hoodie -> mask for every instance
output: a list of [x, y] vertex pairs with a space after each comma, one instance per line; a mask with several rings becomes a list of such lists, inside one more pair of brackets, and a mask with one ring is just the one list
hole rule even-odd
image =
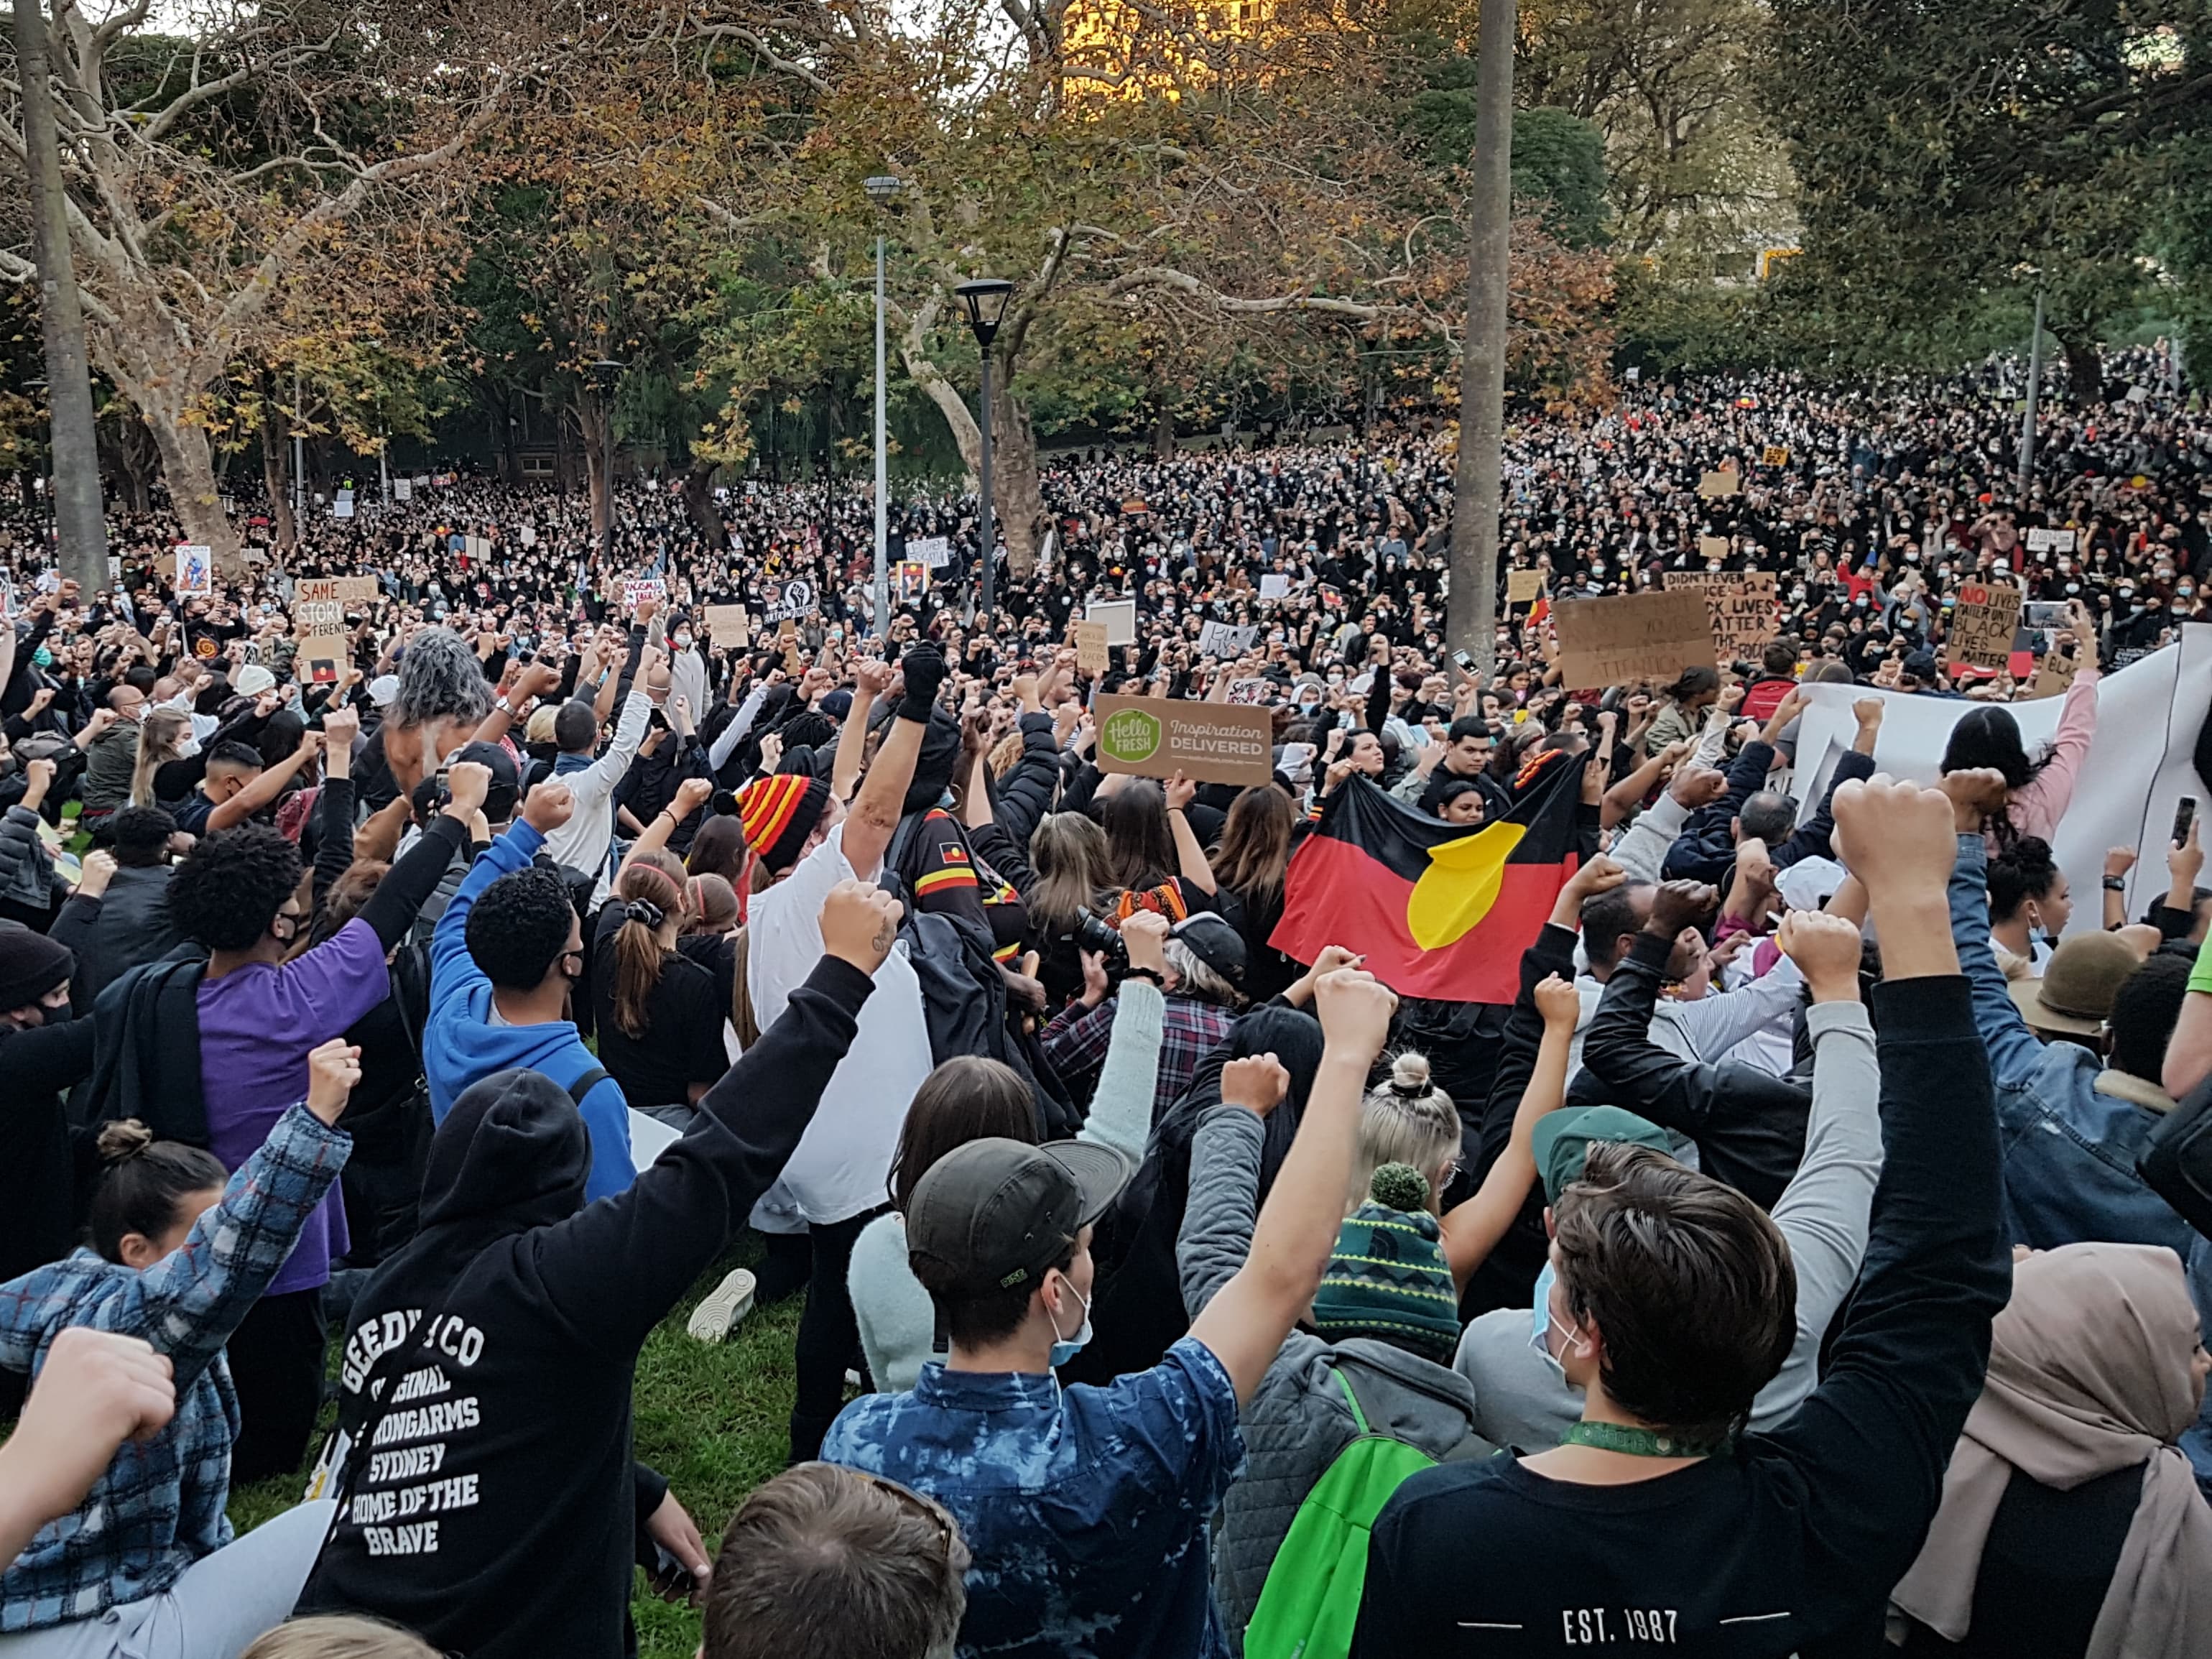
[[422, 1231], [373, 1277], [353, 1311], [340, 1365], [339, 1426], [353, 1441], [349, 1499], [301, 1602], [302, 1611], [362, 1610], [418, 1632], [434, 1649], [477, 1659], [617, 1659], [623, 1650], [635, 1519], [630, 1396], [638, 1354], [648, 1334], [725, 1250], [794, 1149], [852, 1040], [873, 981], [847, 962], [825, 956], [764, 1035], [702, 1100], [696, 1126], [620, 1194], [586, 1204], [593, 1150], [564, 1090], [541, 1074], [506, 1070], [478, 1081], [455, 1099], [434, 1139], [422, 1186]]
[[[529, 867], [545, 838], [526, 821], [518, 820], [478, 857], [441, 915], [433, 935], [430, 1007], [422, 1037], [424, 1067], [434, 1119], [442, 1124], [464, 1090], [494, 1073], [518, 1068], [539, 1072], [565, 1091], [599, 1064], [569, 1020], [519, 1026], [491, 1022], [491, 983], [470, 955], [465, 940], [466, 921], [477, 899], [500, 876]], [[620, 1085], [609, 1076], [594, 1085], [579, 1103], [591, 1151], [582, 1195], [594, 1200], [623, 1190], [634, 1179], [627, 1103]]]

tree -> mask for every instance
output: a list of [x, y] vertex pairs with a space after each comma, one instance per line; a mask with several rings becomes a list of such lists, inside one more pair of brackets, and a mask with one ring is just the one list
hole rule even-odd
[[1772, 48], [1761, 70], [1765, 94], [1801, 178], [1806, 253], [1788, 276], [1829, 314], [1838, 349], [1861, 357], [1899, 337], [1972, 338], [1974, 317], [1996, 295], [2021, 304], [2035, 286], [2047, 291], [2050, 327], [2065, 350], [2074, 398], [2096, 395], [2100, 332], [2139, 302], [2174, 225], [2174, 158], [2212, 129], [2212, 4], [2206, 0], [2153, 0], [2132, 5], [2021, 6], [1996, 0], [1960, 0], [1938, 9], [1894, 0], [1848, 5], [1777, 0]]
[[[239, 547], [217, 501], [208, 430], [210, 399], [237, 358], [251, 354], [277, 295], [316, 276], [352, 283], [380, 276], [363, 210], [378, 206], [395, 222], [434, 221], [437, 204], [425, 187], [457, 163], [506, 107], [539, 84], [537, 73], [564, 48], [551, 29], [571, 21], [526, 6], [452, 9], [407, 0], [362, 11], [337, 0], [265, 5], [225, 0], [191, 40], [149, 33], [153, 0], [136, 0], [97, 20], [68, 5], [46, 25], [68, 216], [94, 364], [133, 404], [157, 444], [173, 503], [187, 534], [214, 547], [225, 570], [238, 570]], [[41, 94], [15, 77], [16, 101], [0, 113], [0, 141], [24, 158], [23, 96]], [[0, 276], [28, 282], [36, 268], [19, 253], [0, 251]]]
[[1463, 343], [1459, 438], [1455, 480], [1448, 623], [1455, 648], [1471, 653], [1486, 675], [1493, 661], [1501, 486], [1503, 414], [1510, 306], [1513, 54], [1503, 46], [1515, 38], [1516, 0], [1481, 0], [1476, 142], [1471, 165], [1467, 320]]

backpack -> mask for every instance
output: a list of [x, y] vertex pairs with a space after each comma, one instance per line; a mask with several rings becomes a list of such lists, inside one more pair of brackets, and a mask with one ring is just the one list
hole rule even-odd
[[207, 965], [204, 956], [173, 956], [129, 969], [105, 987], [94, 1004], [94, 1059], [93, 1071], [72, 1103], [72, 1122], [84, 1129], [110, 1121], [137, 1117], [160, 1138], [204, 1148], [211, 1145], [203, 1085], [197, 994]]
[[2212, 1238], [2212, 1082], [2197, 1088], [2157, 1121], [2137, 1156], [2137, 1172], [2145, 1183], [2200, 1233]]
[[1376, 1516], [1405, 1480], [1437, 1462], [1413, 1445], [1371, 1430], [1343, 1368], [1330, 1370], [1348, 1404], [1358, 1433], [1336, 1455], [1300, 1504], [1266, 1579], [1244, 1639], [1245, 1659], [1342, 1659], [1349, 1654], [1362, 1596], [1371, 1529]]

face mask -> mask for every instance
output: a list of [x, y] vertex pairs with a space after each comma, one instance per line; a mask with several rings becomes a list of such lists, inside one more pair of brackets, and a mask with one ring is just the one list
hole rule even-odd
[[65, 1001], [57, 1006], [42, 1005], [42, 1020], [45, 1026], [52, 1027], [70, 1022], [74, 1018], [74, 1012], [70, 1004]]
[[[1556, 1320], [1551, 1310], [1550, 1296], [1556, 1277], [1555, 1267], [1547, 1261], [1535, 1285], [1532, 1312], [1532, 1330], [1529, 1340], [1529, 1346], [1542, 1358], [1548, 1370], [1564, 1384], [1565, 1381], [1563, 1364], [1549, 1346], [1547, 1336]], [[1567, 1329], [1566, 1334], [1571, 1338], [1574, 1333]]]
[[674, 635], [674, 642], [678, 649], [688, 649], [692, 641], [692, 637], [689, 631], [681, 631]]
[[[1074, 1293], [1084, 1309], [1084, 1316], [1078, 1330], [1072, 1337], [1061, 1338], [1057, 1322], [1048, 1308], [1048, 1317], [1052, 1320], [1055, 1338], [1048, 1359], [1048, 1365], [1055, 1370], [1073, 1359], [1091, 1339], [1092, 1334], [1090, 1304], [1078, 1293]], [[1073, 1292], [1071, 1281], [1068, 1287]]]

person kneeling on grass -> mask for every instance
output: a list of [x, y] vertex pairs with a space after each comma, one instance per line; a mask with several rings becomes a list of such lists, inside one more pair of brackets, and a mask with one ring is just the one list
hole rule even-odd
[[901, 907], [881, 889], [849, 880], [830, 888], [818, 918], [824, 952], [773, 1024], [701, 1101], [695, 1126], [621, 1192], [586, 1203], [593, 1144], [567, 1089], [532, 1070], [501, 1070], [465, 1087], [435, 1132], [427, 1166], [419, 1235], [377, 1270], [356, 1304], [339, 1376], [344, 1510], [301, 1601], [303, 1612], [370, 1612], [420, 1632], [434, 1648], [479, 1659], [614, 1659], [624, 1650], [635, 1520], [702, 1580], [708, 1566], [688, 1516], [665, 1493], [640, 1492], [631, 1455], [631, 1395], [638, 1355], [648, 1335], [727, 1246], [807, 1130], [896, 938]]
[[[1741, 1193], [1642, 1147], [1598, 1144], [1553, 1207], [1553, 1285], [1541, 1340], [1586, 1399], [1563, 1444], [1534, 1456], [1421, 1471], [1399, 1487], [1374, 1526], [1354, 1653], [1358, 1659], [1574, 1652], [1599, 1644], [1776, 1659], [1826, 1643], [1873, 1644], [1887, 1593], [1910, 1564], [1942, 1499], [1946, 1462], [1984, 1382], [1993, 1318], [2008, 1297], [2011, 1269], [2000, 1220], [1999, 1152], [1989, 1057], [1978, 1040], [1943, 896], [1955, 853], [1951, 803], [1940, 792], [1879, 781], [1844, 784], [1833, 805], [1844, 861], [1869, 892], [1886, 976], [1874, 995], [1885, 1155], [1862, 1277], [1840, 1322], [1821, 1380], [1791, 1419], [1760, 1433], [1741, 1432], [1757, 1396], [1793, 1350], [1796, 1287], [1790, 1250], [1776, 1224]], [[1802, 967], [1816, 1004], [1859, 997], [1860, 935], [1841, 915], [1802, 912], [1786, 921], [1783, 945]]]
[[1344, 1212], [1344, 1194], [1357, 1150], [1366, 1073], [1385, 1039], [1396, 999], [1370, 975], [1346, 968], [1321, 979], [1317, 994], [1327, 1047], [1297, 1135], [1255, 1227], [1250, 1254], [1157, 1366], [1103, 1386], [1061, 1387], [1052, 1374], [1090, 1337], [1091, 1231], [1126, 1179], [1127, 1162], [1109, 1147], [1066, 1141], [1037, 1147], [1000, 1138], [972, 1141], [942, 1157], [916, 1186], [906, 1218], [909, 1261], [951, 1342], [948, 1359], [927, 1364], [913, 1392], [867, 1396], [845, 1407], [825, 1442], [826, 1460], [905, 1485], [945, 1505], [973, 1554], [957, 1652], [1024, 1659], [1098, 1659], [1152, 1654], [1215, 1659], [1229, 1651], [1208, 1583], [1206, 1523], [1244, 1457], [1237, 1420], [1322, 1282]]
[[334, 1127], [360, 1074], [358, 1048], [334, 1040], [310, 1052], [307, 1099], [287, 1111], [234, 1176], [205, 1150], [155, 1140], [135, 1121], [107, 1125], [100, 1145], [108, 1161], [89, 1206], [93, 1247], [0, 1286], [0, 1365], [36, 1374], [64, 1332], [79, 1325], [146, 1339], [173, 1366], [175, 1415], [149, 1439], [124, 1445], [75, 1510], [41, 1529], [0, 1580], [0, 1655], [9, 1659], [229, 1659], [285, 1615], [313, 1564], [333, 1513], [328, 1502], [301, 1504], [235, 1541], [225, 1511], [237, 1403], [222, 1346], [279, 1269], [344, 1163], [350, 1139]]

